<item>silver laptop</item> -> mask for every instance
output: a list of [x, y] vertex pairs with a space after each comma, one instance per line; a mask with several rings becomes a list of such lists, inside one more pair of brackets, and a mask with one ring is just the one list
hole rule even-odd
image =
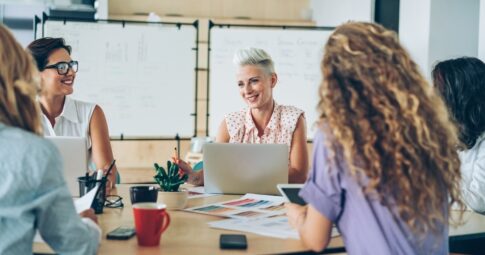
[[69, 189], [71, 196], [79, 197], [79, 186], [77, 178], [81, 176], [84, 176], [88, 169], [87, 154], [87, 146], [86, 139], [81, 137], [53, 136], [48, 137], [44, 137], [56, 145], [62, 157], [64, 174], [65, 180]]
[[288, 146], [284, 144], [240, 144], [213, 143], [209, 144], [205, 144], [203, 150], [204, 174], [205, 193], [242, 194], [248, 193], [265, 194], [278, 194], [278, 190], [276, 186], [279, 183], [288, 183]]

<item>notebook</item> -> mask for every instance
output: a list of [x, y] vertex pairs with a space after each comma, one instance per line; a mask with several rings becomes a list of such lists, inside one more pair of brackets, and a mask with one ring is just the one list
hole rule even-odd
[[79, 186], [77, 178], [84, 175], [88, 170], [87, 150], [87, 146], [86, 139], [81, 137], [54, 136], [46, 137], [46, 138], [55, 144], [59, 151], [61, 155], [63, 163], [63, 169], [65, 180], [69, 189], [71, 196], [79, 197]]
[[206, 193], [239, 194], [251, 193], [277, 195], [278, 191], [276, 185], [279, 183], [288, 183], [289, 155], [287, 144], [239, 144], [217, 143], [205, 144], [203, 149], [204, 171], [204, 184]]

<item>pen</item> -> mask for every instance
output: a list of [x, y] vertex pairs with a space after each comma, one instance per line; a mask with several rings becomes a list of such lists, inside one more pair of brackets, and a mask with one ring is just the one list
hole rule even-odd
[[114, 158], [110, 165], [106, 174], [105, 177], [109, 176], [110, 173], [116, 161]]
[[85, 174], [84, 185], [84, 193], [82, 194], [86, 194], [87, 192], [88, 187], [90, 182], [89, 169], [88, 172], [87, 170]]
[[174, 158], [176, 162], [177, 164], [177, 162], [179, 158], [178, 159], [177, 147], [174, 147], [174, 151], [173, 158]]

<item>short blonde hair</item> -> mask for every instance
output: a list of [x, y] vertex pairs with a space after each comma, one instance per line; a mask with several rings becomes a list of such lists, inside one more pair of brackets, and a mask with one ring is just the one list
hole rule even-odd
[[239, 67], [247, 65], [257, 65], [269, 75], [275, 73], [274, 63], [271, 57], [267, 52], [262, 49], [256, 48], [243, 48], [245, 49], [240, 49], [235, 52], [233, 59], [233, 63]]
[[38, 134], [42, 134], [42, 129], [40, 119], [40, 110], [35, 98], [39, 88], [40, 78], [31, 56], [23, 49], [6, 27], [0, 25], [0, 58], [3, 62], [0, 66], [0, 122], [6, 125], [17, 127]]

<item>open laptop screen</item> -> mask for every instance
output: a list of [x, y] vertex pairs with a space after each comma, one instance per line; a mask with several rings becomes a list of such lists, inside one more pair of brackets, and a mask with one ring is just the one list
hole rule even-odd
[[61, 155], [63, 163], [63, 171], [66, 182], [72, 196], [79, 196], [79, 187], [78, 183], [77, 178], [84, 175], [88, 169], [87, 158], [87, 146], [86, 139], [81, 137], [54, 136], [46, 137], [46, 138], [56, 145]]
[[204, 180], [205, 192], [210, 193], [237, 194], [253, 193], [260, 194], [279, 194], [276, 185], [279, 183], [288, 183], [288, 166], [289, 159], [288, 146], [284, 144], [241, 144], [214, 143], [204, 145], [203, 153], [204, 161]]

